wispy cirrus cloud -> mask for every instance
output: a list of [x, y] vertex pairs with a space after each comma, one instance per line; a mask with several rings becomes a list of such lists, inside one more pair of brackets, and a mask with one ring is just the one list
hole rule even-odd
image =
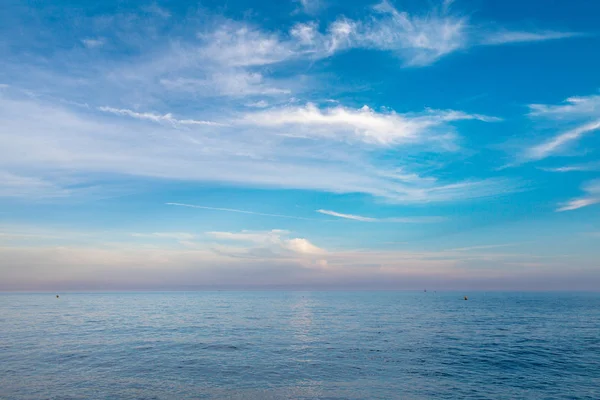
[[[360, 146], [361, 141], [339, 139], [373, 134], [381, 140], [394, 140], [394, 129], [408, 125], [412, 131], [411, 144], [416, 154], [427, 144], [427, 151], [448, 151], [443, 146], [436, 150], [431, 140], [439, 136], [442, 127], [446, 134], [451, 128], [447, 121], [475, 118], [464, 113], [446, 111], [412, 115], [395, 115], [364, 110], [342, 109], [344, 113], [355, 116], [348, 123], [327, 109], [275, 108], [274, 116], [281, 118], [273, 123], [267, 121], [269, 114], [250, 112], [236, 119], [230, 119], [232, 125], [193, 124], [173, 135], [178, 123], [159, 123], [164, 120], [187, 121], [167, 113], [106, 112], [123, 117], [122, 121], [91, 113], [87, 109], [73, 108], [54, 102], [50, 104], [40, 99], [6, 97], [0, 97], [0, 116], [4, 122], [0, 127], [0, 168], [9, 171], [17, 171], [26, 167], [30, 176], [58, 185], [76, 172], [80, 183], [93, 184], [84, 177], [98, 173], [194, 181], [221, 182], [249, 187], [304, 189], [340, 193], [363, 193], [397, 203], [434, 202], [454, 201], [499, 195], [515, 190], [515, 182], [500, 178], [466, 179], [456, 182], [411, 173], [409, 164], [399, 169], [399, 165], [388, 166], [373, 157], [380, 144], [373, 148]], [[310, 134], [311, 127], [318, 135], [311, 140], [278, 136], [283, 133], [299, 135]], [[337, 136], [326, 136], [328, 126]], [[307, 112], [309, 121], [303, 121], [301, 114]], [[26, 158], [20, 157], [23, 148], [27, 148]], [[447, 136], [438, 140], [453, 143]], [[142, 121], [158, 122], [153, 126]], [[433, 126], [433, 132], [427, 130], [425, 126]], [[398, 132], [401, 138], [407, 132]]]
[[585, 196], [573, 199], [563, 204], [555, 210], [558, 212], [570, 211], [575, 210], [582, 208], [600, 203], [600, 180], [593, 180], [588, 182], [582, 186], [582, 190], [585, 192]]
[[119, 109], [111, 107], [103, 106], [97, 109], [101, 111], [118, 115], [128, 116], [136, 119], [147, 120], [155, 122], [165, 122], [173, 124], [188, 125], [204, 125], [223, 126], [224, 124], [212, 121], [189, 119], [175, 119], [171, 113], [162, 115], [148, 112], [137, 112], [126, 109]]
[[457, 51], [470, 47], [469, 39], [470, 30], [468, 18], [458, 15], [452, 15], [449, 9], [450, 3], [445, 3], [440, 7], [435, 7], [420, 15], [412, 15], [407, 12], [399, 11], [388, 1], [383, 1], [374, 7], [374, 11], [378, 13], [378, 17], [365, 25], [359, 37], [359, 41], [367, 47], [391, 51], [397, 54], [403, 61], [406, 66], [426, 66], [434, 63], [443, 57]]
[[579, 172], [596, 171], [600, 171], [600, 162], [588, 162], [590, 163], [577, 164], [558, 167], [541, 167], [540, 169], [545, 171], [552, 172], [564, 173], [569, 172]]
[[535, 117], [542, 117], [557, 120], [571, 121], [574, 120], [576, 121], [581, 118], [592, 118], [600, 113], [600, 95], [594, 94], [595, 95], [583, 96], [575, 96], [567, 98], [563, 103], [554, 105], [550, 104], [532, 104], [528, 106], [530, 110], [529, 115]]
[[568, 146], [570, 144], [577, 141], [586, 135], [594, 132], [600, 129], [600, 120], [591, 122], [564, 132], [552, 138], [547, 141], [529, 148], [526, 154], [527, 158], [531, 160], [540, 160], [556, 153]]
[[550, 104], [529, 104], [529, 116], [541, 126], [548, 125], [563, 131], [537, 144], [527, 147], [520, 155], [521, 161], [538, 161], [561, 153], [575, 144], [583, 138], [600, 130], [600, 95], [595, 95], [588, 96], [570, 97], [561, 104], [554, 105]]
[[67, 197], [72, 193], [67, 189], [49, 180], [39, 177], [22, 175], [0, 170], [0, 197], [18, 197], [39, 196], [47, 198], [63, 197]]
[[441, 222], [446, 219], [442, 217], [431, 216], [421, 217], [400, 217], [378, 218], [369, 217], [352, 214], [341, 213], [330, 210], [319, 209], [315, 211], [322, 214], [323, 214], [345, 219], [364, 222], [383, 222], [406, 223], [432, 223]]
[[225, 72], [215, 72], [201, 78], [164, 78], [160, 80], [161, 85], [168, 90], [188, 92], [211, 96], [221, 96], [238, 97], [255, 96], [259, 95], [264, 96], [275, 96], [288, 95], [292, 92], [290, 89], [274, 86], [266, 80], [262, 74], [258, 72], [236, 71], [227, 71]]
[[581, 36], [584, 34], [577, 32], [545, 31], [512, 31], [500, 30], [502, 31], [492, 32], [483, 37], [481, 41], [482, 45], [498, 45], [514, 43], [536, 42], [553, 40], [571, 38]]
[[280, 218], [302, 220], [317, 220], [317, 219], [302, 217], [286, 215], [278, 214], [266, 213], [244, 210], [227, 208], [213, 207], [207, 206], [195, 205], [180, 203], [174, 203], [170, 202], [165, 204], [167, 205], [192, 208], [208, 210], [217, 211], [236, 213], [255, 215], [262, 216]]
[[366, 217], [358, 215], [339, 213], [334, 211], [328, 210], [319, 209], [315, 211], [322, 214], [323, 214], [332, 216], [340, 218], [347, 219], [364, 222], [374, 222], [378, 220], [376, 218]]
[[420, 14], [413, 14], [399, 10], [388, 1], [383, 1], [372, 8], [373, 14], [363, 20], [352, 20], [340, 17], [330, 25], [326, 33], [319, 32], [317, 24], [313, 22], [298, 24], [291, 30], [291, 34], [315, 56], [326, 57], [338, 51], [354, 48], [368, 48], [392, 52], [400, 58], [405, 66], [420, 67], [431, 65], [447, 55], [473, 47], [544, 41], [570, 38], [582, 35], [577, 32], [568, 32], [549, 30], [509, 30], [505, 28], [495, 28], [481, 24], [474, 25], [465, 13], [453, 12], [453, 2], [444, 1]]
[[86, 38], [81, 40], [82, 44], [86, 47], [90, 49], [98, 48], [104, 46], [105, 42], [105, 39], [101, 38]]
[[[474, 120], [486, 122], [497, 122], [499, 118], [476, 114], [472, 114], [451, 110], [428, 110], [422, 113], [398, 114], [392, 111], [379, 113], [366, 106], [359, 109], [353, 109], [341, 106], [326, 108], [320, 108], [310, 103], [303, 107], [293, 107], [275, 108], [246, 114], [241, 121], [260, 126], [290, 128], [299, 136], [320, 136], [335, 140], [341, 140], [355, 138], [362, 141], [380, 144], [394, 144], [422, 139], [427, 134], [434, 137], [450, 139], [449, 131], [451, 122], [463, 120]], [[443, 127], [443, 134], [435, 135], [435, 129]]]
[[111, 72], [111, 76], [153, 87], [157, 82], [174, 95], [178, 92], [190, 96], [230, 96], [234, 97], [255, 96], [285, 96], [302, 89], [292, 77], [282, 78], [273, 73], [285, 69], [285, 64], [291, 62], [308, 63], [333, 56], [337, 53], [354, 49], [367, 49], [389, 52], [397, 56], [402, 64], [409, 67], [423, 67], [431, 65], [448, 55], [473, 47], [563, 39], [577, 36], [577, 33], [548, 30], [513, 30], [487, 26], [485, 22], [472, 23], [466, 13], [454, 12], [450, 2], [444, 2], [418, 13], [403, 12], [385, 0], [371, 8], [364, 18], [355, 20], [340, 16], [327, 24], [311, 21], [297, 23], [288, 28], [269, 30], [247, 22], [227, 20], [204, 24], [194, 38], [184, 37], [171, 42], [161, 55]]
[[485, 245], [471, 246], [451, 249], [447, 251], [454, 252], [466, 252], [484, 250], [496, 248], [510, 247], [515, 246], [521, 245], [524, 243], [507, 243], [503, 244], [495, 244]]
[[327, 0], [294, 0], [299, 3], [299, 7], [293, 12], [295, 13], [302, 11], [306, 14], [311, 15], [315, 14], [319, 11], [325, 7]]

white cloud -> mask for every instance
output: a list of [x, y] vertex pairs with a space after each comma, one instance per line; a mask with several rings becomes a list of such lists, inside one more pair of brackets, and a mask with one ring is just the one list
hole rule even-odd
[[303, 254], [323, 254], [324, 250], [316, 246], [311, 243], [306, 239], [302, 238], [295, 238], [285, 241], [285, 247], [290, 250], [296, 253]]
[[223, 24], [216, 30], [212, 32], [199, 34], [198, 38], [202, 40], [203, 45], [199, 50], [201, 58], [228, 67], [242, 67], [266, 65], [276, 63], [295, 56], [294, 50], [276, 33], [269, 33], [249, 25], [230, 21]]
[[[228, 246], [173, 248], [144, 247], [139, 245], [113, 246], [88, 244], [84, 246], [42, 246], [36, 245], [0, 246], [0, 289], [8, 290], [65, 289], [173, 289], [224, 286], [252, 288], [261, 285], [274, 285], [292, 287], [296, 285], [340, 287], [362, 287], [383, 288], [393, 286], [400, 288], [429, 287], [443, 283], [447, 290], [455, 281], [463, 285], [483, 279], [488, 284], [503, 279], [497, 286], [505, 289], [521, 279], [519, 265], [544, 262], [546, 273], [535, 275], [540, 288], [550, 273], [562, 271], [566, 263], [548, 262], [541, 256], [504, 253], [431, 251], [319, 251], [305, 239], [292, 239], [282, 236], [282, 242], [269, 245], [250, 243], [246, 247], [233, 248]], [[598, 284], [597, 275], [592, 284]]]
[[[545, 272], [562, 271], [568, 261], [560, 262], [561, 256], [483, 251], [493, 245], [440, 251], [380, 250], [345, 251], [318, 247], [309, 239], [296, 236], [285, 230], [225, 232], [210, 232], [204, 235], [194, 235], [196, 241], [182, 240], [174, 246], [168, 240], [148, 244], [121, 240], [131, 235], [124, 232], [70, 232], [49, 227], [45, 229], [1, 226], [0, 239], [5, 239], [0, 248], [0, 289], [26, 290], [60, 288], [67, 289], [178, 289], [218, 285], [250, 288], [259, 285], [328, 285], [342, 287], [349, 284], [364, 288], [367, 281], [382, 289], [391, 282], [402, 284], [404, 288], [423, 287], [444, 282], [445, 287], [456, 280], [467, 283], [472, 279], [490, 279], [507, 278], [513, 282], [519, 282], [519, 270], [512, 267], [532, 263], [544, 263]], [[183, 232], [142, 233], [142, 238], [186, 238], [190, 235]], [[595, 268], [594, 259], [588, 261], [591, 268]], [[537, 275], [538, 282], [545, 277]]]
[[577, 33], [544, 30], [536, 31], [512, 31], [504, 29], [493, 31], [484, 24], [473, 25], [465, 14], [452, 13], [450, 7], [453, 1], [447, 1], [420, 14], [411, 14], [397, 9], [389, 1], [384, 1], [373, 7], [374, 15], [370, 15], [362, 20], [352, 20], [340, 18], [330, 25], [326, 34], [321, 34], [315, 22], [298, 24], [291, 31], [292, 36], [302, 45], [308, 46], [309, 53], [319, 57], [328, 57], [336, 51], [352, 48], [369, 48], [393, 52], [402, 60], [405, 66], [427, 66], [452, 53], [476, 46], [489, 45], [497, 45], [520, 42], [535, 42], [568, 38], [581, 35]]
[[259, 108], [265, 108], [269, 107], [269, 103], [267, 101], [263, 100], [261, 100], [254, 102], [247, 103], [244, 105], [248, 107]]
[[33, 176], [26, 176], [5, 171], [0, 171], [0, 197], [27, 197], [31, 196], [42, 197], [67, 197], [71, 194], [68, 189], [59, 186], [51, 181]]
[[[176, 119], [169, 114], [136, 113], [130, 110], [123, 111], [130, 118], [119, 121], [78, 108], [70, 110], [58, 103], [48, 104], [38, 99], [15, 99], [0, 97], [0, 168], [9, 171], [28, 171], [26, 175], [65, 188], [62, 182], [76, 176], [79, 184], [93, 185], [95, 173], [110, 174], [115, 181], [135, 176], [194, 181], [219, 182], [250, 187], [304, 189], [340, 193], [363, 193], [395, 202], [452, 201], [496, 195], [514, 190], [512, 182], [496, 179], [444, 182], [410, 173], [403, 169], [398, 175], [398, 163], [388, 166], [373, 158], [374, 150], [336, 140], [301, 140], [278, 137], [279, 133], [311, 134], [297, 113], [308, 112], [306, 108], [291, 109], [289, 115], [276, 110], [281, 119], [275, 126], [268, 126], [268, 113], [259, 117], [260, 124], [242, 118], [242, 126], [235, 119], [232, 126], [206, 125], [188, 125], [186, 130], [178, 130], [170, 123], [144, 124], [139, 121], [187, 120]], [[419, 126], [419, 134], [429, 137], [422, 124], [443, 126], [443, 121], [470, 117], [449, 112], [416, 116], [416, 122], [405, 116], [393, 114], [378, 114], [371, 111], [340, 109], [355, 119], [349, 124], [331, 112], [309, 109], [308, 127], [320, 134], [327, 134], [324, 128], [329, 126], [339, 135], [353, 137], [357, 130], [372, 127], [373, 132], [381, 135], [398, 125]], [[296, 122], [296, 126], [279, 126], [282, 121]], [[414, 144], [429, 142], [419, 139]]]
[[528, 148], [522, 156], [527, 160], [540, 160], [560, 152], [583, 137], [600, 130], [600, 96], [596, 95], [576, 97], [567, 98], [563, 104], [556, 105], [534, 104], [530, 105], [530, 116], [535, 119], [544, 122], [550, 122], [552, 126], [564, 127], [565, 131], [541, 143]]
[[510, 247], [519, 245], [524, 243], [509, 243], [507, 244], [500, 244], [482, 245], [465, 247], [459, 248], [455, 248], [448, 251], [452, 252], [463, 252], [470, 251], [485, 250], [493, 248]]
[[231, 232], [223, 232], [219, 231], [211, 232], [206, 232], [206, 234], [217, 239], [224, 240], [242, 241], [245, 242], [261, 243], [279, 241], [282, 235], [286, 235], [290, 233], [289, 231], [285, 230], [274, 229], [269, 231], [253, 231]]
[[600, 116], [600, 95], [591, 95], [589, 96], [575, 96], [568, 98], [561, 104], [556, 105], [538, 104], [533, 104], [529, 105], [530, 111], [529, 115], [535, 117], [542, 117], [557, 120], [570, 120], [591, 117]]
[[381, 14], [381, 18], [372, 21], [364, 26], [358, 40], [367, 47], [372, 47], [383, 50], [390, 50], [396, 52], [404, 61], [406, 66], [425, 66], [433, 63], [446, 55], [469, 46], [469, 27], [468, 18], [449, 15], [447, 8], [440, 10], [436, 9], [430, 10], [421, 16], [399, 11], [385, 0], [374, 8]]
[[[254, 102], [258, 96], [282, 99], [301, 93], [310, 93], [323, 87], [322, 77], [310, 70], [314, 62], [351, 49], [369, 49], [394, 53], [403, 65], [416, 67], [430, 65], [448, 55], [475, 46], [484, 45], [486, 36], [490, 30], [485, 23], [472, 23], [466, 15], [450, 11], [450, 2], [445, 1], [438, 6], [414, 14], [399, 10], [385, 2], [366, 12], [363, 18], [351, 19], [340, 16], [327, 25], [312, 20], [274, 30], [245, 22], [206, 17], [201, 26], [193, 18], [179, 21], [181, 30], [163, 32], [165, 22], [161, 12], [152, 13], [165, 41], [154, 38], [157, 46], [151, 47], [136, 44], [136, 49], [145, 48], [139, 56], [120, 57], [122, 61], [107, 60], [99, 66], [90, 64], [89, 71], [94, 71], [86, 79], [100, 81], [108, 87], [98, 92], [104, 93], [109, 89], [116, 91], [121, 104], [137, 104], [141, 108], [149, 108], [156, 104], [193, 104], [200, 98], [216, 97], [223, 102], [249, 97]], [[497, 29], [506, 40], [534, 41], [571, 35], [552, 31], [529, 32], [521, 30], [515, 32]], [[149, 35], [147, 25], [136, 27], [126, 26], [127, 36], [143, 38]], [[487, 41], [499, 42], [498, 34]]]
[[581, 208], [600, 203], [600, 180], [594, 180], [585, 184], [582, 188], [586, 195], [586, 196], [578, 198], [573, 199], [565, 203], [555, 210], [559, 212], [576, 210]]
[[102, 38], [86, 38], [81, 40], [85, 47], [92, 49], [104, 46], [105, 42], [106, 41]]
[[155, 232], [153, 233], [133, 233], [130, 235], [134, 237], [149, 238], [158, 238], [173, 239], [177, 240], [186, 241], [194, 239], [196, 235], [192, 234], [183, 232]]
[[315, 211], [322, 214], [338, 217], [341, 218], [348, 219], [365, 222], [374, 222], [378, 220], [375, 218], [366, 217], [357, 215], [339, 213], [334, 211], [328, 210], [327, 210], [320, 209]]
[[560, 172], [558, 173], [573, 172], [596, 171], [600, 170], [600, 162], [590, 162], [590, 163], [571, 165], [564, 166], [560, 167], [549, 167], [539, 168], [542, 170], [550, 172]]
[[221, 250], [221, 254], [227, 254], [229, 251], [233, 256], [245, 255], [249, 256], [254, 255], [264, 257], [268, 255], [277, 257], [280, 256], [285, 256], [290, 253], [297, 255], [309, 255], [325, 254], [324, 250], [316, 246], [306, 239], [302, 238], [289, 238], [290, 231], [276, 229], [269, 231], [253, 231], [231, 232], [207, 232], [208, 235], [218, 240], [246, 242], [251, 243], [259, 247], [254, 247], [242, 250], [236, 249], [233, 251]]
[[294, 129], [294, 133], [298, 136], [320, 136], [335, 140], [345, 140], [355, 138], [362, 141], [379, 144], [393, 144], [422, 140], [421, 136], [428, 134], [438, 138], [443, 135], [435, 136], [435, 128], [444, 127], [443, 136], [448, 137], [448, 123], [461, 120], [476, 120], [488, 122], [497, 121], [497, 118], [474, 114], [470, 114], [451, 110], [432, 110], [419, 114], [398, 114], [394, 112], [378, 113], [366, 106], [359, 109], [353, 109], [340, 106], [322, 109], [313, 104], [309, 103], [305, 107], [290, 106], [249, 113], [244, 116], [243, 121], [250, 124], [269, 127], [282, 127], [288, 129]]
[[522, 31], [504, 31], [493, 32], [489, 34], [482, 39], [482, 44], [489, 45], [497, 45], [515, 43], [531, 42], [544, 41], [576, 37], [582, 34], [575, 32], [545, 31], [532, 32]]
[[[183, 39], [171, 41], [167, 51], [161, 55], [111, 74], [130, 81], [139, 81], [146, 88], [158, 82], [165, 88], [197, 96], [230, 96], [234, 97], [264, 95], [279, 96], [288, 94], [303, 85], [293, 86], [294, 78], [274, 78], [272, 73], [289, 61], [304, 62], [330, 57], [338, 52], [354, 48], [363, 48], [391, 52], [397, 55], [406, 66], [426, 66], [434, 63], [444, 56], [475, 46], [516, 42], [530, 42], [571, 37], [574, 33], [550, 31], [519, 31], [497, 30], [492, 32], [482, 24], [473, 25], [466, 16], [451, 12], [448, 1], [441, 5], [417, 14], [399, 11], [386, 1], [378, 5], [362, 19], [354, 20], [340, 16], [327, 26], [322, 26], [315, 20], [295, 24], [288, 30], [270, 31], [249, 23], [227, 20], [204, 24], [195, 41]], [[315, 5], [314, 0], [305, 5]]]
[[374, 218], [351, 214], [347, 214], [335, 212], [335, 211], [319, 209], [316, 212], [327, 215], [329, 215], [340, 218], [347, 219], [364, 222], [385, 222], [408, 223], [427, 223], [440, 222], [445, 219], [441, 217], [402, 217], [380, 218]]
[[126, 109], [117, 109], [117, 108], [102, 106], [104, 107], [98, 107], [98, 110], [109, 113], [127, 116], [138, 119], [147, 120], [155, 122], [165, 122], [173, 124], [188, 125], [205, 125], [222, 126], [223, 124], [211, 121], [188, 119], [176, 119], [169, 113], [163, 115], [145, 112], [141, 113]]
[[236, 213], [255, 215], [271, 217], [280, 218], [290, 219], [305, 220], [316, 220], [316, 219], [301, 217], [286, 215], [278, 214], [266, 213], [244, 210], [235, 209], [204, 206], [187, 204], [179, 203], [165, 203], [168, 205], [208, 210], [229, 212]]
[[161, 79], [160, 82], [164, 87], [170, 90], [176, 90], [196, 93], [204, 95], [240, 97], [256, 95], [273, 96], [278, 96], [292, 93], [290, 89], [273, 87], [270, 83], [266, 82], [262, 74], [257, 72], [248, 72], [241, 70], [230, 70], [223, 72], [216, 72], [212, 73], [206, 78], [201, 79], [189, 78]]
[[596, 131], [600, 129], [600, 120], [594, 122], [588, 123], [573, 129], [569, 130], [558, 135], [545, 142], [530, 148], [527, 153], [527, 158], [534, 160], [540, 160], [558, 152], [563, 149], [569, 144], [578, 140], [585, 135]]
[[320, 10], [323, 6], [325, 4], [323, 4], [325, 0], [297, 0], [300, 4], [302, 11], [306, 13], [307, 14], [314, 14]]

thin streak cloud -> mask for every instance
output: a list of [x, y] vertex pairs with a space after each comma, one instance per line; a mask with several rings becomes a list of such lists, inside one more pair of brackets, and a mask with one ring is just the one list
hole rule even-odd
[[184, 125], [203, 125], [224, 126], [224, 124], [212, 121], [188, 119], [177, 119], [173, 117], [171, 113], [168, 113], [163, 115], [145, 112], [142, 113], [133, 111], [128, 109], [117, 109], [117, 108], [102, 106], [97, 109], [101, 111], [118, 115], [127, 116], [138, 119], [149, 120], [155, 122], [165, 122]]
[[380, 218], [376, 218], [357, 215], [341, 213], [329, 210], [320, 209], [315, 211], [319, 213], [345, 219], [364, 222], [382, 222], [405, 223], [430, 223], [441, 222], [445, 220], [445, 218], [436, 216], [414, 217], [402, 217]]
[[164, 204], [174, 206], [193, 208], [209, 210], [227, 212], [246, 214], [263, 216], [281, 218], [301, 220], [321, 221], [321, 222], [329, 220], [326, 220], [286, 215], [278, 214], [266, 213], [244, 210], [226, 208], [214, 207], [195, 205], [180, 203], [174, 203], [170, 202]]
[[586, 183], [582, 188], [586, 195], [586, 196], [573, 199], [565, 203], [556, 210], [558, 212], [570, 211], [575, 210], [582, 208], [600, 203], [600, 180], [596, 180]]

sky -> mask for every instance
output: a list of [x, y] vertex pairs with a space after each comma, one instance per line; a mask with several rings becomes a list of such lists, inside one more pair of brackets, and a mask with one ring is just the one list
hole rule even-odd
[[597, 290], [600, 284], [600, 31], [597, 24], [600, 2], [579, 0], [343, 1], [339, 0], [227, 1], [118, 1], [56, 0], [41, 2], [11, 0], [1, 5], [0, 20], [0, 290], [352, 289], [511, 290]]

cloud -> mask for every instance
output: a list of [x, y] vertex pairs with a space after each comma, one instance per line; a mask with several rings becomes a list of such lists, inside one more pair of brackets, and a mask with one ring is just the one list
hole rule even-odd
[[588, 96], [575, 96], [568, 98], [561, 104], [556, 105], [538, 104], [530, 104], [529, 107], [530, 111], [529, 115], [533, 117], [542, 117], [557, 120], [563, 120], [567, 121], [574, 120], [578, 120], [581, 118], [592, 118], [600, 116], [600, 95], [590, 95]]
[[535, 32], [519, 31], [497, 31], [489, 34], [482, 39], [482, 44], [487, 45], [497, 45], [514, 43], [533, 42], [553, 40], [577, 37], [578, 36], [582, 36], [582, 34], [577, 32], [544, 31]]
[[[300, 65], [331, 57], [339, 52], [355, 49], [369, 49], [394, 53], [405, 66], [420, 67], [431, 65], [447, 55], [476, 46], [559, 39], [576, 36], [576, 33], [545, 30], [539, 31], [512, 31], [504, 29], [490, 30], [485, 23], [473, 24], [465, 15], [451, 11], [450, 2], [446, 2], [417, 14], [400, 11], [387, 2], [382, 2], [371, 9], [364, 18], [355, 20], [340, 16], [326, 26], [314, 21], [296, 23], [288, 29], [269, 30], [250, 23], [231, 20], [215, 20], [204, 23], [194, 39], [183, 37], [170, 41], [165, 50], [149, 60], [142, 58], [140, 62], [112, 72], [111, 76], [142, 83], [147, 90], [157, 83], [173, 92], [196, 96], [285, 96], [295, 91], [307, 90], [292, 77], [281, 75], [292, 62]], [[313, 0], [304, 4], [311, 7], [317, 3]]]
[[408, 223], [429, 223], [440, 222], [446, 219], [442, 217], [405, 217], [399, 218], [395, 217], [389, 218], [375, 218], [362, 216], [358, 215], [348, 214], [339, 213], [334, 211], [320, 209], [315, 211], [322, 214], [323, 214], [345, 219], [347, 219], [364, 222], [385, 222]]
[[314, 14], [318, 11], [323, 8], [324, 4], [324, 0], [297, 0], [300, 4], [302, 11], [306, 13], [307, 14]]
[[200, 209], [238, 213], [255, 215], [271, 217], [291, 219], [304, 220], [317, 220], [317, 219], [286, 215], [278, 214], [266, 213], [251, 211], [235, 209], [214, 207], [202, 206], [198, 205], [194, 205], [179, 203], [174, 203], [165, 203], [168, 205], [193, 208]]
[[81, 41], [84, 45], [86, 47], [90, 49], [98, 48], [104, 46], [105, 42], [106, 41], [102, 38], [85, 38], [87, 39], [82, 39]]
[[446, 138], [448, 131], [448, 123], [463, 120], [475, 120], [487, 122], [499, 121], [498, 118], [475, 114], [469, 114], [452, 110], [429, 110], [420, 114], [399, 114], [392, 112], [377, 113], [366, 105], [359, 109], [353, 109], [340, 106], [322, 109], [309, 102], [305, 107], [290, 106], [282, 108], [276, 108], [245, 114], [243, 121], [250, 124], [269, 127], [281, 127], [289, 129], [294, 129], [298, 136], [320, 136], [335, 140], [345, 140], [355, 138], [362, 141], [379, 144], [394, 144], [415, 141], [422, 135], [435, 133], [435, 129], [443, 127]]
[[211, 73], [208, 77], [200, 79], [190, 78], [160, 79], [160, 83], [167, 89], [198, 93], [205, 95], [219, 96], [242, 97], [255, 95], [274, 96], [278, 96], [292, 93], [290, 89], [273, 87], [270, 83], [266, 82], [262, 74], [257, 72], [250, 72], [233, 70], [231, 71]]
[[454, 13], [451, 9], [452, 1], [445, 1], [421, 14], [411, 14], [405, 11], [400, 11], [386, 0], [373, 7], [374, 14], [362, 20], [352, 20], [341, 18], [331, 24], [327, 34], [321, 34], [317, 31], [315, 23], [298, 24], [291, 32], [303, 45], [313, 45], [312, 53], [322, 57], [331, 55], [336, 51], [352, 48], [366, 48], [393, 52], [402, 60], [404, 65], [410, 67], [423, 67], [433, 64], [445, 56], [477, 46], [499, 45], [512, 43], [535, 42], [570, 38], [581, 35], [575, 32], [564, 32], [547, 30], [531, 31], [511, 31], [506, 29], [492, 30], [485, 23], [473, 24], [465, 14]]
[[590, 162], [590, 163], [571, 165], [559, 167], [549, 167], [539, 168], [542, 170], [550, 172], [557, 172], [561, 173], [572, 172], [596, 171], [600, 170], [600, 162]]
[[264, 108], [269, 107], [269, 103], [267, 101], [263, 100], [259, 100], [259, 101], [247, 103], [247, 104], [244, 105], [248, 107], [260, 108]]
[[365, 222], [374, 222], [378, 219], [356, 215], [339, 213], [334, 211], [319, 209], [315, 211], [322, 214], [338, 217], [341, 218], [348, 219]]
[[196, 235], [192, 234], [183, 232], [156, 232], [152, 233], [133, 233], [130, 235], [134, 237], [145, 238], [162, 238], [180, 240], [185, 241], [194, 239]]
[[149, 5], [141, 8], [143, 9], [143, 10], [149, 13], [153, 14], [162, 18], [167, 19], [171, 17], [171, 13], [166, 9], [159, 6], [155, 3], [153, 3]]
[[524, 243], [510, 243], [506, 244], [498, 244], [486, 245], [472, 246], [459, 248], [455, 248], [448, 251], [455, 252], [459, 252], [483, 250], [494, 248], [508, 247], [515, 246], [523, 244]]
[[279, 241], [282, 235], [288, 235], [290, 232], [286, 230], [274, 229], [269, 231], [253, 231], [231, 232], [223, 232], [219, 231], [211, 232], [206, 232], [206, 234], [217, 239], [259, 243]]
[[98, 110], [109, 113], [127, 116], [138, 119], [147, 120], [155, 122], [167, 122], [172, 124], [189, 125], [209, 125], [218, 126], [223, 124], [211, 121], [188, 119], [175, 119], [170, 113], [162, 115], [144, 112], [144, 113], [135, 112], [127, 109], [118, 109], [104, 106], [102, 107], [98, 107]]
[[256, 247], [247, 248], [242, 250], [238, 249], [221, 249], [219, 254], [230, 255], [237, 257], [241, 256], [252, 257], [285, 257], [290, 254], [303, 256], [320, 255], [326, 254], [324, 250], [316, 246], [304, 238], [289, 238], [290, 231], [275, 229], [268, 231], [253, 231], [231, 232], [207, 232], [208, 235], [218, 240], [231, 241], [248, 242], [254, 244]]
[[365, 47], [371, 47], [381, 50], [389, 50], [394, 52], [403, 59], [406, 66], [426, 66], [434, 63], [444, 56], [469, 46], [469, 27], [468, 18], [450, 15], [447, 8], [439, 9], [432, 9], [422, 15], [411, 15], [406, 12], [397, 11], [388, 1], [384, 1], [373, 8], [380, 16], [364, 25], [358, 39]]
[[573, 97], [568, 98], [561, 104], [556, 105], [536, 104], [529, 105], [529, 116], [539, 123], [546, 123], [553, 127], [563, 128], [563, 132], [550, 138], [538, 144], [529, 147], [521, 154], [521, 158], [526, 161], [537, 161], [559, 153], [582, 138], [599, 130], [600, 128], [600, 96], [596, 95]]
[[44, 197], [68, 197], [70, 194], [69, 190], [42, 178], [27, 176], [22, 175], [0, 170], [0, 197], [26, 197], [34, 195]]
[[[68, 245], [42, 246], [38, 245], [0, 246], [0, 290], [101, 289], [124, 290], [141, 289], [181, 289], [221, 287], [253, 288], [257, 287], [308, 288], [429, 288], [478, 287], [513, 288], [524, 279], [535, 279], [538, 289], [543, 287], [554, 274], [564, 273], [565, 262], [557, 262], [556, 257], [548, 256], [479, 252], [468, 253], [445, 251], [341, 251], [319, 249], [307, 239], [289, 237], [288, 233], [245, 231], [228, 233], [246, 235], [253, 233], [256, 240], [244, 243], [237, 240], [213, 238], [221, 242], [236, 242], [237, 247], [215, 245], [179, 248], [163, 248], [132, 244], [116, 246], [100, 243], [77, 246]], [[581, 281], [592, 287], [598, 283], [599, 276], [585, 275], [586, 265], [589, 273], [595, 265], [593, 260], [581, 261], [577, 273]], [[523, 274], [522, 266], [531, 263], [544, 264], [544, 268], [529, 276]], [[572, 288], [572, 284], [562, 280], [557, 287]], [[574, 270], [568, 267], [568, 273], [572, 275]], [[257, 240], [262, 235], [265, 241]]]
[[587, 196], [573, 199], [565, 203], [556, 210], [557, 212], [561, 212], [574, 210], [600, 203], [600, 180], [594, 180], [585, 184], [582, 188], [585, 193], [586, 191], [586, 195]]
[[311, 243], [306, 239], [302, 238], [295, 238], [287, 240], [285, 243], [285, 247], [290, 250], [296, 253], [303, 254], [323, 254], [324, 250], [316, 246]]
[[281, 39], [278, 33], [270, 33], [250, 25], [227, 20], [216, 31], [198, 34], [198, 38], [204, 43], [199, 50], [201, 58], [227, 67], [243, 67], [267, 65], [283, 61], [296, 55], [289, 43]]
[[[129, 117], [118, 121], [79, 107], [69, 109], [57, 102], [48, 103], [41, 99], [0, 97], [0, 169], [8, 171], [27, 171], [27, 176], [47, 182], [62, 190], [70, 180], [90, 186], [95, 184], [94, 177], [102, 174], [116, 182], [130, 181], [134, 177], [150, 177], [162, 179], [213, 182], [248, 187], [313, 190], [335, 193], [362, 193], [397, 203], [435, 202], [454, 201], [500, 195], [516, 189], [515, 182], [503, 179], [466, 179], [456, 182], [420, 175], [410, 171], [412, 164], [390, 164], [379, 159], [378, 146], [361, 147], [362, 140], [351, 142], [340, 138], [361, 138], [370, 135], [379, 140], [399, 140], [411, 135], [412, 146], [404, 150], [407, 159], [422, 157], [423, 147], [428, 152], [448, 150], [434, 146], [440, 142], [452, 142], [448, 136], [448, 121], [477, 118], [463, 113], [446, 111], [422, 113], [414, 116], [343, 108], [335, 110], [302, 107], [288, 108], [252, 112], [230, 119], [230, 126], [198, 124], [186, 125], [185, 131], [163, 121], [188, 121], [174, 118], [171, 114], [136, 113], [130, 110], [115, 109], [117, 114]], [[280, 136], [284, 133], [313, 136], [314, 140]], [[338, 113], [349, 116], [350, 122], [344, 121]], [[407, 126], [408, 131], [395, 132]], [[425, 126], [432, 126], [433, 132], [427, 130]], [[158, 122], [144, 125], [143, 121]]]
[[526, 154], [528, 159], [535, 160], [540, 160], [558, 152], [563, 149], [569, 144], [578, 140], [585, 135], [596, 131], [600, 129], [600, 120], [594, 122], [588, 123], [560, 134], [541, 144], [531, 147]]

